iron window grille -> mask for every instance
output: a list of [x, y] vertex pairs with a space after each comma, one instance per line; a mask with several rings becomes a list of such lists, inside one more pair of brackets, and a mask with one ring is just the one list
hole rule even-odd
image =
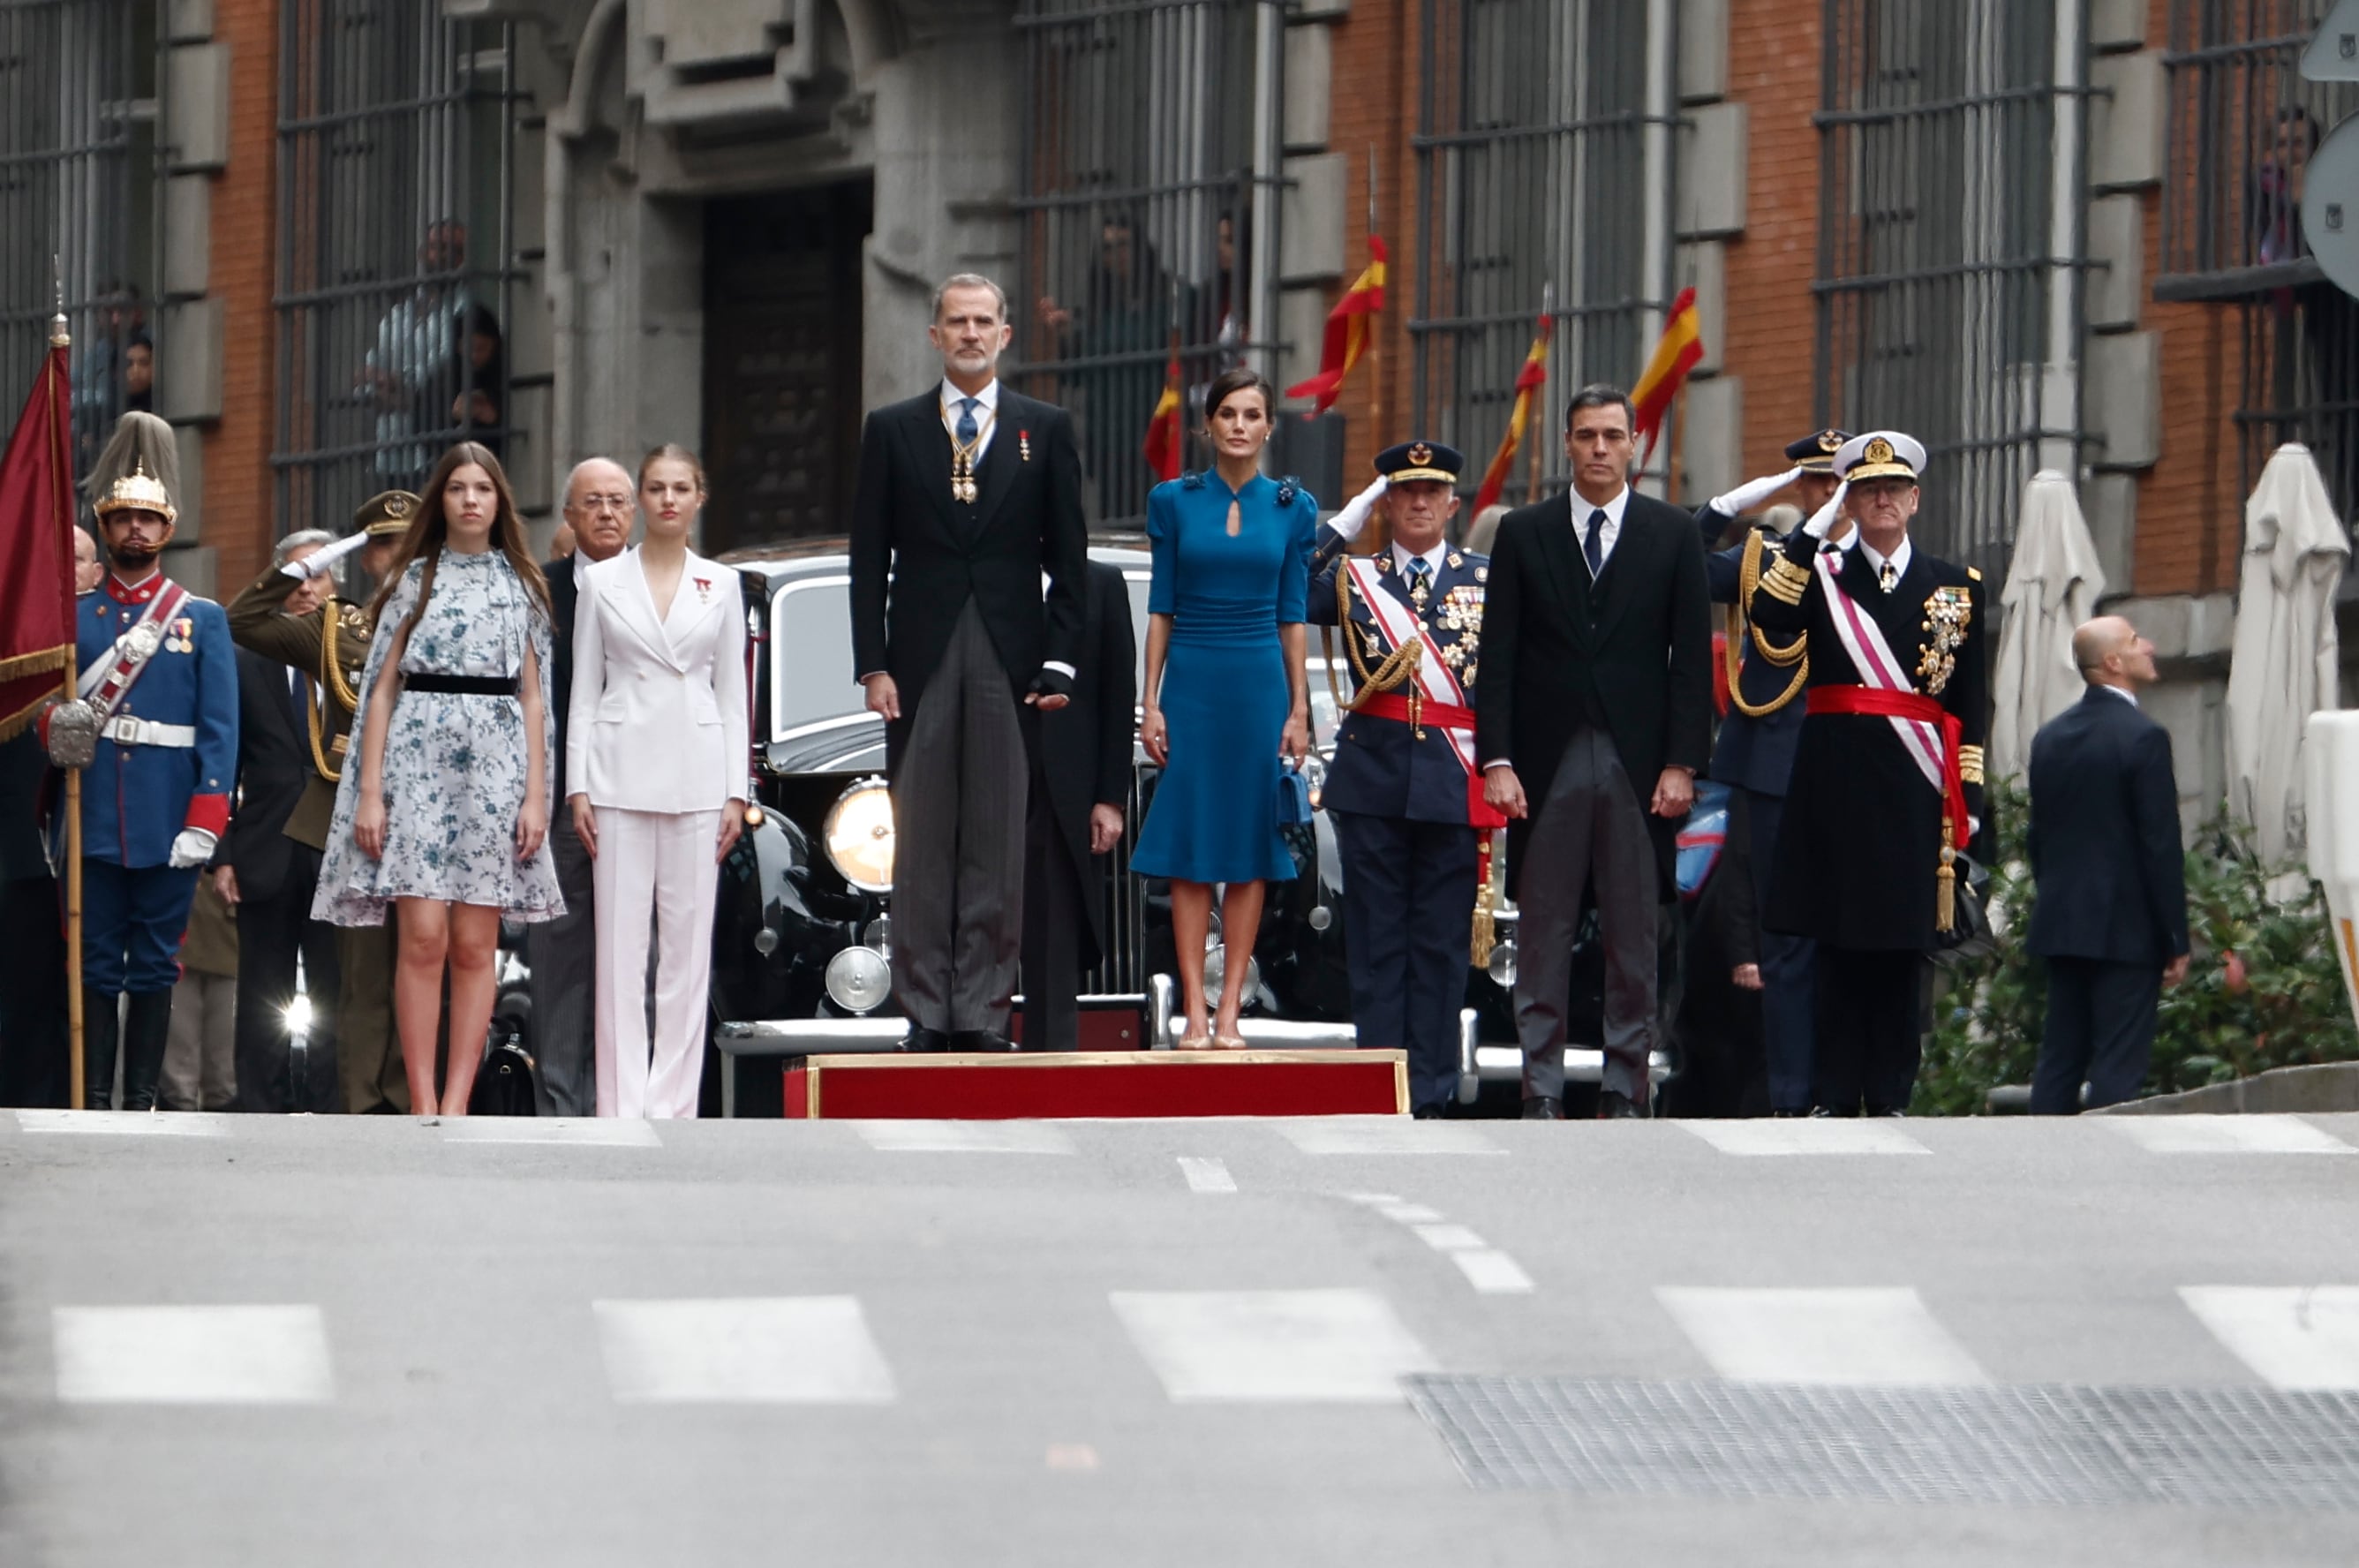
[[512, 30], [502, 24], [444, 18], [438, 0], [287, 0], [282, 8], [278, 119], [277, 530], [321, 525], [339, 528], [362, 500], [385, 488], [416, 488], [451, 442], [475, 439], [505, 456], [511, 395], [506, 362], [518, 268], [512, 217], [518, 96], [511, 87]]
[[1020, 0], [1016, 20], [1027, 56], [1018, 212], [1022, 226], [1019, 284], [1011, 301], [1023, 391], [1067, 405], [1076, 419], [1093, 517], [1100, 527], [1136, 526], [1154, 482], [1143, 446], [1176, 352], [1191, 465], [1208, 461], [1198, 448], [1204, 390], [1219, 372], [1245, 363], [1270, 369], [1278, 255], [1277, 147], [1283, 0]]
[[1669, 103], [1647, 104], [1650, 60], [1669, 54], [1669, 37], [1650, 37], [1649, 6], [1629, 0], [1423, 0], [1418, 132], [1414, 137], [1419, 219], [1412, 272], [1410, 425], [1460, 448], [1478, 474], [1506, 430], [1519, 375], [1547, 296], [1554, 323], [1549, 377], [1506, 497], [1526, 500], [1537, 461], [1538, 493], [1554, 493], [1571, 483], [1554, 416], [1571, 387], [1597, 380], [1629, 387], [1658, 332], [1669, 292], [1672, 202]]
[[12, 417], [48, 343], [60, 289], [73, 346], [69, 361], [77, 472], [85, 472], [115, 419], [129, 407], [145, 407], [126, 372], [142, 338], [152, 374], [157, 324], [157, 47], [155, 5], [133, 0], [20, 0], [0, 7], [0, 382]]
[[2212, 302], [2232, 311], [2239, 463], [2243, 487], [2249, 489], [2272, 450], [2287, 441], [2302, 441], [2316, 449], [2340, 513], [2359, 503], [2359, 305], [2323, 276], [2301, 230], [2299, 203], [2309, 156], [2338, 123], [2359, 109], [2359, 83], [2309, 83], [2299, 75], [2299, 60], [2330, 8], [2325, 0], [2173, 0], [2167, 53], [2168, 133], [2157, 299]]

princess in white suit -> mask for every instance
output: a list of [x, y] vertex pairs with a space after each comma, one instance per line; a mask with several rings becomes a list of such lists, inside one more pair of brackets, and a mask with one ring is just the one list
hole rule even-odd
[[[704, 475], [693, 454], [669, 443], [647, 455], [638, 475], [645, 535], [640, 545], [585, 571], [573, 630], [573, 678], [566, 762], [573, 826], [592, 857], [596, 914], [595, 1051], [597, 1110], [602, 1116], [674, 1118], [697, 1115], [718, 866], [743, 831], [749, 775], [745, 614], [737, 572], [691, 551], [687, 543], [706, 494]], [[658, 946], [652, 1053], [644, 1003], [652, 912]]]

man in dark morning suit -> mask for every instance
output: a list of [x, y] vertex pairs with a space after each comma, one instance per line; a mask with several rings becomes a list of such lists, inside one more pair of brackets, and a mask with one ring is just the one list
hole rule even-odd
[[11, 974], [0, 989], [0, 1106], [62, 1107], [68, 1103], [68, 1007], [60, 891], [43, 845], [38, 811], [49, 763], [38, 735], [28, 730], [0, 745], [0, 951], [6, 952]]
[[[310, 919], [322, 855], [285, 831], [313, 778], [310, 707], [321, 699], [313, 677], [241, 645], [236, 651], [240, 721], [236, 796], [224, 845], [213, 861], [220, 892], [234, 911], [238, 956], [234, 1051], [237, 1110], [257, 1113], [341, 1111], [336, 1057], [340, 971], [337, 928]], [[285, 1013], [295, 996], [299, 955], [310, 1007], [304, 1082], [295, 1082]], [[333, 540], [324, 530], [291, 534], [272, 552], [274, 568], [302, 561]], [[326, 581], [307, 577], [282, 606], [283, 615], [305, 615], [325, 598]]]
[[908, 1050], [1005, 1051], [1022, 938], [1027, 814], [1039, 716], [1069, 702], [1080, 656], [1087, 546], [1073, 423], [1064, 410], [1002, 387], [995, 365], [1012, 337], [1004, 292], [987, 278], [962, 273], [937, 289], [929, 333], [943, 363], [944, 380], [916, 397], [873, 411], [864, 421], [849, 550], [854, 664], [869, 708], [886, 720], [897, 823], [895, 991], [910, 1024]]
[[1310, 585], [1307, 612], [1312, 624], [1340, 627], [1356, 684], [1350, 713], [1342, 719], [1320, 800], [1336, 833], [1342, 865], [1344, 925], [1355, 1030], [1360, 1048], [1406, 1051], [1413, 1116], [1439, 1118], [1454, 1097], [1459, 1070], [1459, 1012], [1464, 1004], [1484, 835], [1505, 821], [1482, 798], [1483, 774], [1476, 763], [1473, 722], [1489, 559], [1450, 547], [1446, 528], [1461, 505], [1455, 488], [1464, 460], [1447, 445], [1415, 441], [1389, 448], [1375, 458], [1390, 533], [1388, 547], [1376, 558], [1346, 558], [1337, 549], [1356, 534], [1367, 510], [1357, 500], [1330, 523], [1320, 554], [1332, 556]]
[[1128, 588], [1120, 568], [1093, 561], [1088, 565], [1081, 656], [1069, 706], [1041, 715], [1038, 761], [1028, 810], [1022, 966], [1025, 1049], [1069, 1051], [1079, 1048], [1078, 981], [1101, 960], [1105, 943], [1104, 866], [1124, 831], [1136, 726], [1136, 647]]
[[[590, 855], [568, 822], [552, 828], [549, 839], [566, 913], [527, 928], [538, 1110], [541, 1116], [591, 1116], [596, 1114], [592, 1007], [595, 975], [594, 891]], [[575, 539], [574, 554], [544, 564], [553, 622], [551, 686], [556, 737], [552, 757], [558, 802], [568, 800], [564, 764], [572, 672], [572, 633], [582, 570], [616, 555], [627, 545], [636, 513], [636, 485], [627, 470], [602, 456], [578, 463], [568, 479], [562, 515]]]
[[1627, 477], [1637, 453], [1631, 403], [1619, 389], [1591, 386], [1575, 394], [1567, 415], [1565, 441], [1574, 475], [1572, 490], [1503, 517], [1491, 555], [1477, 739], [1488, 802], [1509, 819], [1508, 890], [1519, 906], [1516, 1025], [1526, 1057], [1525, 1116], [1560, 1119], [1572, 951], [1587, 890], [1598, 908], [1606, 968], [1600, 1116], [1646, 1116], [1651, 1108], [1649, 1059], [1656, 1040], [1658, 906], [1670, 893], [1677, 824], [1692, 805], [1694, 776], [1709, 759], [1712, 707], [1710, 618], [1702, 550], [1691, 515], [1632, 491]]
[[2048, 1013], [2029, 1105], [2033, 1114], [2066, 1115], [2133, 1098], [2146, 1081], [2161, 988], [2184, 979], [2190, 953], [2183, 851], [2169, 731], [2141, 713], [2136, 693], [2158, 679], [2154, 647], [2125, 619], [2108, 615], [2085, 623], [2073, 634], [2073, 656], [2088, 684], [2082, 701], [2041, 727], [2030, 747], [2028, 847], [2038, 894], [2029, 931], [2029, 951], [2049, 960]]
[[[1839, 502], [1794, 532], [1760, 580], [1751, 607], [1755, 626], [1781, 644], [1807, 632], [1810, 659], [1806, 706], [1763, 920], [1767, 930], [1812, 938], [1818, 942], [1817, 1017], [1812, 1095], [1817, 1116], [1902, 1115], [1912, 1093], [1921, 1050], [1922, 985], [1927, 956], [1953, 920], [1957, 851], [1969, 851], [1980, 829], [1988, 684], [1980, 574], [1916, 550], [1908, 537], [1925, 458], [1921, 443], [1897, 431], [1854, 436], [1838, 452]], [[1835, 514], [1847, 508], [1854, 530], [1837, 549], [1824, 548]]]
[[1789, 486], [1807, 517], [1825, 506], [1836, 489], [1832, 458], [1850, 433], [1832, 429], [1795, 441], [1784, 449], [1789, 470], [1748, 483], [1710, 502], [1696, 514], [1705, 547], [1711, 599], [1726, 607], [1731, 702], [1714, 746], [1709, 776], [1734, 789], [1751, 850], [1745, 858], [1754, 878], [1752, 944], [1757, 957], [1737, 984], [1760, 993], [1763, 1045], [1772, 1115], [1803, 1116], [1811, 1109], [1810, 1079], [1815, 1002], [1815, 951], [1809, 938], [1759, 929], [1758, 911], [1767, 904], [1769, 874], [1804, 710], [1800, 698], [1808, 670], [1808, 637], [1766, 645], [1752, 628], [1746, 606], [1767, 561], [1775, 558], [1783, 539], [1767, 527], [1756, 522], [1740, 543], [1725, 550], [1716, 548], [1729, 523]]

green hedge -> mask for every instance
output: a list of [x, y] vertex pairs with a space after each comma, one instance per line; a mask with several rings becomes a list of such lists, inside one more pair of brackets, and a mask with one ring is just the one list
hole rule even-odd
[[[2162, 994], [2157, 1041], [2145, 1093], [2169, 1093], [2236, 1079], [2275, 1067], [2359, 1059], [2359, 1038], [2332, 943], [2322, 892], [2298, 866], [2264, 866], [2242, 832], [2216, 825], [2201, 833], [2186, 861], [2193, 962], [2183, 984]], [[2006, 934], [2000, 953], [1972, 967], [1944, 974], [1937, 989], [1934, 1021], [1911, 1110], [1919, 1115], [1978, 1115], [1995, 1084], [2028, 1084], [2045, 1023], [2046, 966], [2023, 950], [2035, 894], [2022, 837], [2028, 812], [2025, 794], [2009, 780], [1993, 789], [1989, 805], [1997, 843], [1990, 892], [1994, 915]], [[2279, 895], [2299, 889], [2288, 902], [2271, 898], [2272, 885]]]

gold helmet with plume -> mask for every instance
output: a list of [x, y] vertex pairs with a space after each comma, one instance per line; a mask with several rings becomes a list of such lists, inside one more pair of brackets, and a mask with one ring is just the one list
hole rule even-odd
[[121, 510], [143, 510], [158, 513], [168, 523], [177, 521], [176, 495], [179, 486], [177, 449], [171, 426], [154, 414], [135, 410], [125, 413], [93, 465], [86, 485], [95, 513], [102, 517]]

